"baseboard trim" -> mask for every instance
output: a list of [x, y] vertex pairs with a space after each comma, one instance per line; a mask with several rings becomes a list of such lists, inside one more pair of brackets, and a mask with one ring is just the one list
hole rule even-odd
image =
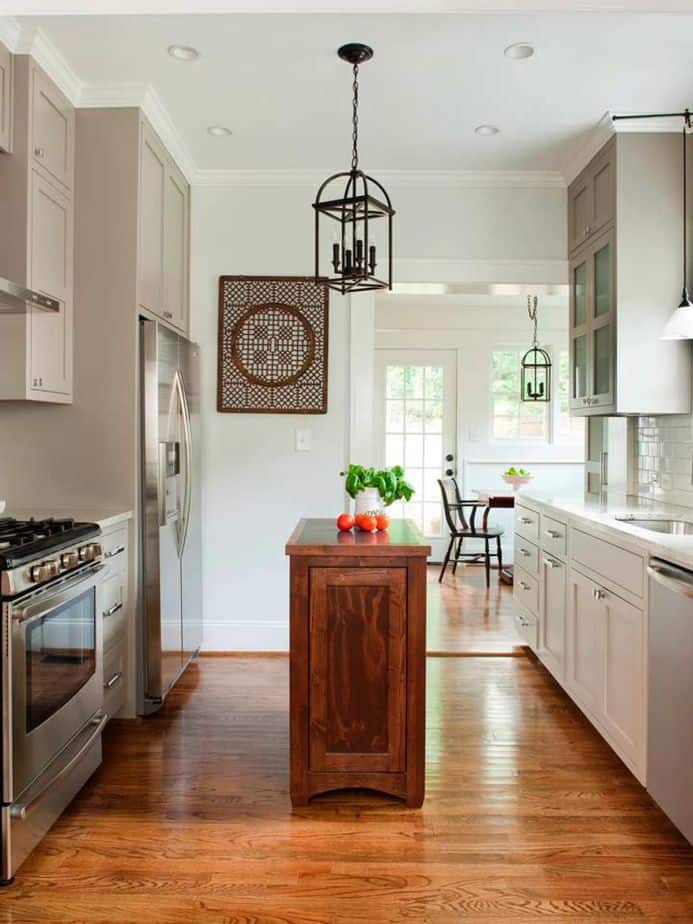
[[277, 651], [273, 650], [261, 651], [253, 650], [251, 651], [213, 650], [199, 652], [199, 657], [214, 658], [284, 658], [289, 656], [289, 651]]

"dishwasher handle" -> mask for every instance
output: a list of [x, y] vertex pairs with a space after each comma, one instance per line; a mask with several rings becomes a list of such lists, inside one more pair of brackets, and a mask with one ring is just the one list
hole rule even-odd
[[647, 566], [647, 572], [651, 579], [673, 592], [687, 597], [693, 599], [693, 574], [682, 571], [681, 569], [670, 567], [663, 563], [656, 562]]

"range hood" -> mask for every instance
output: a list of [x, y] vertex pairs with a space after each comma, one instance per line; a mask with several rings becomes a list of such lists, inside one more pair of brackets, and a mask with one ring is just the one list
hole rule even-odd
[[50, 297], [26, 288], [0, 276], [0, 314], [17, 313], [23, 313], [27, 311], [29, 306], [41, 309], [50, 312], [58, 312], [60, 308], [60, 302]]

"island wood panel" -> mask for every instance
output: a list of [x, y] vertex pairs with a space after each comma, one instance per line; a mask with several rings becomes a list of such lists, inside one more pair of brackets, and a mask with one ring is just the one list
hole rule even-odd
[[313, 795], [340, 788], [369, 788], [405, 799], [409, 807], [421, 806], [424, 796], [425, 714], [426, 557], [431, 552], [413, 522], [395, 520], [388, 531], [376, 534], [338, 532], [333, 520], [301, 520], [285, 547], [291, 560], [290, 641], [290, 789], [293, 806], [304, 806]]
[[353, 569], [346, 571], [330, 568], [313, 568], [311, 572], [310, 607], [310, 771], [376, 771], [403, 772], [405, 765], [404, 742], [405, 725], [406, 635], [406, 569]]

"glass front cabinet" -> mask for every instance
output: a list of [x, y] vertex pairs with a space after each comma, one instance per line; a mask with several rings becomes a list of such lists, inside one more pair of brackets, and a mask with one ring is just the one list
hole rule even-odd
[[613, 228], [586, 245], [570, 261], [571, 390], [570, 397], [571, 412], [578, 415], [604, 414], [615, 406], [615, 366], [616, 344], [615, 301], [615, 239]]

